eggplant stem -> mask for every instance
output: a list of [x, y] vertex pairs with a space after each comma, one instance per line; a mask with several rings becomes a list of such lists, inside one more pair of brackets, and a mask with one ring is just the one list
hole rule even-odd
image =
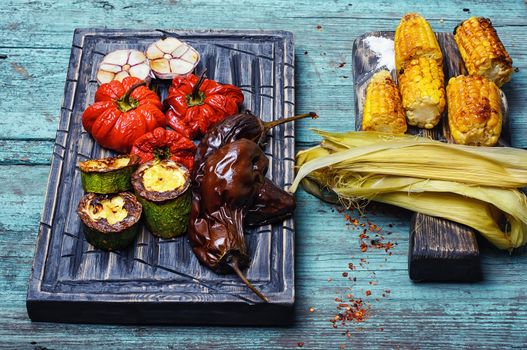
[[302, 114], [286, 118], [284, 118], [269, 122], [263, 122], [264, 127], [266, 131], [267, 131], [276, 126], [289, 122], [305, 118], [310, 117], [314, 119], [318, 118], [318, 115], [314, 112], [310, 112], [308, 113]]
[[246, 277], [240, 269], [239, 266], [238, 262], [238, 258], [236, 256], [232, 256], [231, 261], [230, 259], [229, 265], [234, 271], [238, 276], [247, 286], [249, 288], [262, 300], [267, 303], [269, 303], [269, 302], [268, 298], [264, 295], [255, 287], [252, 284]]

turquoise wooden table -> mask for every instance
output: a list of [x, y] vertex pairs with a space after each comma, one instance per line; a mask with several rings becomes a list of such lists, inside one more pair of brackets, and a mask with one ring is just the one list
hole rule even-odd
[[[414, 284], [408, 279], [407, 262], [409, 212], [381, 206], [363, 218], [352, 212], [348, 221], [335, 209], [300, 191], [296, 216], [296, 323], [290, 328], [164, 327], [31, 323], [27, 316], [25, 305], [26, 292], [64, 86], [73, 30], [78, 27], [217, 29], [279, 29], [291, 31], [296, 35], [296, 80], [297, 112], [318, 111], [321, 119], [297, 122], [297, 147], [305, 147], [317, 140], [309, 127], [339, 130], [354, 128], [354, 102], [351, 71], [351, 49], [354, 38], [366, 31], [393, 30], [404, 12], [417, 11], [428, 17], [435, 31], [452, 31], [457, 23], [473, 14], [492, 18], [518, 70], [505, 89], [510, 105], [514, 146], [527, 148], [527, 10], [524, 1], [477, 1], [441, 0], [396, 2], [380, 0], [360, 1], [328, 1], [168, 0], [91, 0], [87, 1], [45, 0], [5, 0], [0, 8], [0, 285], [0, 347], [38, 349], [88, 348], [209, 349], [261, 349], [302, 348], [311, 349], [374, 348], [525, 348], [527, 344], [527, 252], [511, 255], [481, 244], [484, 282], [472, 284]], [[390, 249], [369, 249], [362, 252], [359, 236], [364, 227], [369, 228], [368, 220], [380, 228], [385, 240], [396, 244]], [[361, 298], [368, 309], [363, 322], [335, 320], [339, 305], [350, 300]]]

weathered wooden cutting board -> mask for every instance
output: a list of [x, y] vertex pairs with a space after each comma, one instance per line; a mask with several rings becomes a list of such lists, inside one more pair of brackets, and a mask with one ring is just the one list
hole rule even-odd
[[[443, 219], [416, 213], [412, 219], [410, 229], [409, 256], [408, 268], [410, 279], [417, 281], [473, 281], [481, 279], [480, 255], [475, 231], [469, 227]], [[396, 73], [392, 65], [386, 63], [386, 50], [383, 59], [381, 50], [372, 46], [372, 38], [382, 38], [394, 41], [394, 32], [385, 31], [365, 33], [356, 39], [353, 46], [353, 68], [355, 88], [356, 114], [356, 130], [362, 130], [363, 107], [367, 88], [371, 77], [380, 69], [389, 69], [393, 78], [396, 79]], [[436, 35], [443, 54], [443, 62], [445, 77], [445, 86], [450, 77], [466, 73], [465, 68], [452, 34], [439, 32]], [[447, 116], [447, 111], [445, 111], [439, 124], [431, 130], [421, 129], [409, 126], [408, 133], [424, 136], [445, 142], [453, 143], [450, 133]], [[499, 145], [508, 145], [510, 141], [510, 135], [507, 100], [502, 92], [503, 122], [503, 130]], [[380, 49], [387, 50], [385, 46]]]
[[[253, 260], [246, 273], [249, 280], [271, 300], [270, 304], [263, 303], [234, 275], [219, 275], [200, 265], [191, 250], [186, 237], [167, 240], [156, 238], [144, 228], [133, 246], [122, 251], [108, 253], [94, 248], [85, 241], [75, 209], [83, 193], [77, 163], [83, 160], [108, 156], [111, 152], [101, 148], [82, 128], [81, 117], [85, 108], [92, 103], [97, 86], [95, 74], [99, 63], [105, 54], [116, 49], [131, 48], [143, 50], [152, 42], [167, 34], [176, 36], [190, 43], [201, 53], [201, 59], [197, 72], [207, 68], [209, 78], [239, 86], [243, 91], [245, 99], [244, 106], [267, 121], [294, 114], [294, 50], [292, 33], [280, 31], [139, 31], [96, 29], [75, 30], [66, 84], [64, 100], [55, 143], [46, 199], [41, 221], [33, 267], [27, 298], [27, 307], [30, 318], [35, 321], [107, 323], [166, 323], [199, 324], [279, 325], [291, 323], [294, 300], [294, 219], [289, 219], [280, 224], [260, 227], [246, 234], [249, 253]], [[294, 153], [294, 125], [288, 124], [272, 130], [266, 150], [270, 163], [268, 176], [281, 187], [288, 187], [293, 179]], [[153, 80], [152, 86], [164, 99], [170, 82]]]

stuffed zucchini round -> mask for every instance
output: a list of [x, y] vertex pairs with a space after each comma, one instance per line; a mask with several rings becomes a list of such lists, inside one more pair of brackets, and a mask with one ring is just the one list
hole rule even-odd
[[116, 157], [90, 160], [78, 163], [81, 173], [81, 178], [82, 186], [85, 192], [91, 192], [101, 194], [116, 193], [131, 190], [131, 176], [137, 167], [139, 163], [138, 157], [125, 155]]
[[134, 240], [138, 232], [139, 221], [141, 217], [142, 207], [133, 194], [126, 192], [115, 194], [101, 194], [89, 193], [83, 196], [77, 208], [77, 212], [83, 224], [86, 239], [89, 243], [98, 248], [104, 250], [117, 250], [122, 249], [130, 245]]
[[132, 184], [138, 200], [142, 205], [146, 224], [150, 231], [155, 235], [162, 238], [171, 238], [185, 234], [187, 230], [191, 204], [191, 200], [189, 188], [190, 184], [190, 174], [187, 168], [180, 164], [174, 161], [168, 160], [159, 161], [153, 160], [139, 166], [132, 176]]

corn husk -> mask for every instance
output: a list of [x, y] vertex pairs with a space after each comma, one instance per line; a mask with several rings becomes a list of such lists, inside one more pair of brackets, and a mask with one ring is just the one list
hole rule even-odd
[[410, 210], [444, 218], [473, 227], [500, 249], [516, 248], [527, 243], [527, 197], [516, 188], [527, 186], [527, 151], [513, 148], [494, 148], [451, 145], [420, 137], [404, 135], [397, 136], [373, 132], [327, 133], [319, 131], [324, 140], [321, 145], [301, 152], [297, 156], [298, 174], [290, 190], [295, 191], [301, 180], [309, 192], [325, 200], [337, 198], [347, 206], [360, 207], [363, 203], [372, 200], [399, 206]]

